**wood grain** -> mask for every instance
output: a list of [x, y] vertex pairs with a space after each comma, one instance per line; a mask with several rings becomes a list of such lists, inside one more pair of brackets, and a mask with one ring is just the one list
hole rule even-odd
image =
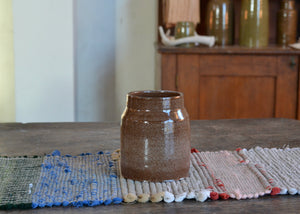
[[[233, 54], [229, 55], [213, 54], [171, 54], [176, 56], [174, 66], [177, 66], [175, 77], [169, 76], [175, 74], [169, 71], [162, 77], [167, 77], [166, 81], [171, 78], [175, 78], [175, 89], [184, 93], [185, 97], [185, 104], [191, 119], [222, 119], [245, 118], [267, 118], [272, 117], [297, 118], [298, 96], [298, 68], [299, 66], [298, 55], [257, 55], [253, 54], [243, 55], [239, 55]], [[162, 84], [162, 89], [171, 88], [168, 84], [173, 83], [169, 80], [166, 85]], [[162, 73], [166, 72], [162, 69]]]
[[275, 78], [271, 77], [248, 77], [226, 76], [204, 76], [200, 78], [200, 97], [199, 118], [204, 119], [217, 119], [240, 118], [269, 118], [274, 116], [274, 104], [275, 82]]
[[176, 79], [177, 67], [176, 55], [167, 54], [163, 54], [161, 58], [161, 70], [164, 72], [161, 72], [161, 83], [162, 87], [160, 87], [164, 90], [171, 90], [175, 91], [176, 89], [175, 84], [176, 86], [175, 79]]
[[[298, 64], [298, 96], [297, 111], [297, 119], [300, 120], [300, 67]], [[299, 56], [298, 58], [298, 63], [299, 61]]]
[[282, 56], [277, 58], [277, 73], [278, 71], [277, 79], [276, 96], [275, 113], [275, 117], [292, 118], [296, 119], [297, 109], [297, 97], [298, 81], [297, 83], [298, 77], [298, 57], [294, 56]]
[[[79, 154], [83, 152], [95, 152], [101, 150], [114, 150], [120, 147], [120, 127], [118, 123], [28, 123], [24, 124], [18, 123], [0, 123], [0, 155], [16, 156], [25, 154], [30, 155], [39, 155], [48, 154], [57, 149], [64, 153], [69, 153], [73, 155]], [[273, 119], [249, 119], [227, 120], [201, 120], [191, 121], [191, 141], [192, 147], [207, 151], [214, 151], [228, 149], [235, 149], [241, 146], [248, 148], [259, 145], [275, 147], [282, 147], [284, 144], [292, 146], [300, 146], [300, 137], [299, 133], [300, 127], [300, 121], [289, 119]]]
[[201, 75], [208, 75], [237, 76], [275, 76], [277, 71], [277, 64], [275, 63], [277, 59], [276, 56], [267, 56], [245, 55], [241, 56], [235, 55], [225, 55], [215, 54], [213, 55], [199, 55], [199, 71]]
[[[10, 124], [0, 124], [0, 155], [18, 156], [19, 155], [41, 155], [52, 152], [53, 150], [58, 149], [64, 154], [68, 153], [75, 155], [84, 152], [95, 152], [101, 150], [113, 150], [120, 147], [120, 128], [118, 123], [52, 123], [20, 124], [12, 123]], [[256, 146], [281, 148], [285, 145], [292, 147], [300, 147], [300, 121], [287, 119], [245, 119], [243, 120], [211, 120], [191, 121], [192, 146], [203, 151], [233, 150], [239, 147], [246, 148], [251, 148]], [[296, 213], [300, 210], [299, 195], [292, 196], [265, 196], [258, 199], [244, 200], [209, 201], [202, 203], [192, 200], [188, 200], [178, 203], [165, 203], [127, 204], [91, 207], [76, 208], [68, 207], [59, 207], [30, 210], [19, 210], [3, 211], [3, 213], [66, 213], [133, 213], [268, 213], [271, 209], [273, 214], [280, 213]]]
[[178, 62], [177, 67], [178, 65], [177, 78], [176, 76], [177, 82], [177, 90], [184, 93], [184, 100], [185, 106], [188, 112], [190, 119], [199, 119], [199, 66], [198, 55], [178, 55], [177, 58]]

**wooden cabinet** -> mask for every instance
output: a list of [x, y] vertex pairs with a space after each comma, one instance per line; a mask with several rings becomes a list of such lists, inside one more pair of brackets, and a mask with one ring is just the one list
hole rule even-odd
[[[276, 43], [277, 31], [277, 12], [279, 11], [280, 7], [280, 0], [269, 0], [269, 44], [273, 44]], [[240, 19], [241, 4], [241, 0], [231, 0], [233, 1], [234, 9], [234, 41], [235, 44], [239, 44]], [[208, 12], [207, 7], [209, 0], [199, 0], [200, 2], [200, 9], [199, 7], [200, 15], [200, 22], [196, 28], [198, 33], [202, 35], [206, 35], [207, 34], [206, 29], [207, 28], [205, 20], [206, 18], [206, 13]], [[164, 20], [164, 16], [165, 16], [163, 8], [165, 7], [165, 0], [158, 0], [158, 25], [164, 26], [166, 25], [166, 21]], [[295, 0], [296, 5], [296, 9], [298, 12], [298, 24], [299, 26], [300, 22], [300, 0]], [[298, 26], [297, 32], [297, 38], [300, 37], [300, 27]], [[160, 39], [158, 35], [158, 40]]]
[[[233, 0], [235, 21], [234, 34], [235, 46], [217, 47], [208, 48], [203, 46], [190, 48], [157, 46], [158, 51], [161, 57], [161, 88], [165, 90], [177, 90], [183, 92], [185, 97], [185, 104], [191, 119], [214, 119], [237, 118], [267, 118], [274, 117], [293, 118], [300, 119], [299, 63], [300, 51], [289, 48], [282, 48], [275, 45], [277, 28], [277, 12], [280, 6], [280, 1], [276, 0], [269, 0], [269, 7], [270, 18], [269, 31], [269, 47], [256, 49], [251, 49], [238, 46], [239, 36], [239, 24], [241, 4], [241, 0]], [[201, 22], [197, 28], [198, 33], [205, 36], [205, 21], [208, 0], [201, 0], [200, 8]], [[163, 10], [164, 0], [158, 0], [158, 25], [164, 25], [163, 14]], [[300, 0], [296, 0], [296, 7], [300, 15]], [[300, 37], [299, 26], [297, 36]]]
[[185, 97], [185, 104], [191, 119], [212, 119], [245, 118], [268, 118], [272, 117], [295, 118], [300, 119], [299, 100], [299, 59], [300, 51], [294, 50], [287, 48], [270, 47], [258, 50], [243, 48], [236, 46], [221, 48], [216, 47], [212, 48], [199, 47], [191, 48], [182, 48], [158, 46], [158, 49], [161, 55], [161, 88], [164, 90], [175, 90], [183, 92]]

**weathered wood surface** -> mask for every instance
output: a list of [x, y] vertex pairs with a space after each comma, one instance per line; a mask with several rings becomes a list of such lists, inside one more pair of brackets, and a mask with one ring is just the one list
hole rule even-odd
[[[115, 123], [49, 123], [19, 124], [0, 124], [0, 155], [7, 155], [11, 156], [20, 155], [32, 155], [49, 153], [56, 149], [60, 150], [62, 153], [77, 154], [84, 152], [95, 152], [101, 150], [113, 150], [120, 147], [120, 137], [119, 124]], [[224, 150], [232, 150], [239, 147], [246, 148], [250, 148], [255, 146], [272, 147], [282, 147], [285, 145], [292, 147], [300, 146], [300, 121], [285, 119], [247, 119], [243, 120], [213, 120], [191, 121], [192, 135], [192, 146], [201, 150], [209, 151]], [[266, 196], [258, 199], [244, 200], [209, 201], [202, 203], [194, 201], [194, 200], [168, 204], [164, 203], [129, 204], [79, 208], [61, 207], [32, 210], [23, 210], [7, 211], [7, 213], [75, 213], [81, 212], [86, 213], [194, 213], [270, 213], [299, 213], [300, 208], [299, 195], [293, 196]]]

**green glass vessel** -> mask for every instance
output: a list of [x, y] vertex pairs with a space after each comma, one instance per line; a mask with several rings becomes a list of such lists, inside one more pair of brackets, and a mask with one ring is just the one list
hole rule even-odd
[[209, 0], [207, 7], [206, 22], [206, 26], [207, 34], [210, 35], [215, 36], [215, 44], [221, 46], [228, 45], [232, 45], [233, 43], [233, 1], [231, 0]]
[[251, 48], [257, 48], [264, 47], [268, 46], [269, 34], [269, 0], [242, 0], [241, 6], [240, 29], [240, 45]]
[[280, 9], [277, 14], [277, 44], [281, 45], [282, 46], [287, 46], [288, 44], [292, 44], [296, 42], [297, 32], [297, 19], [298, 15], [296, 10], [295, 7], [295, 0], [281, 0]]
[[[193, 22], [186, 22], [182, 21], [184, 22], [177, 22], [176, 26], [175, 27], [175, 39], [183, 38], [185, 37], [194, 36], [195, 31], [195, 27]], [[193, 43], [185, 43], [178, 46], [185, 47], [192, 47], [196, 45]]]

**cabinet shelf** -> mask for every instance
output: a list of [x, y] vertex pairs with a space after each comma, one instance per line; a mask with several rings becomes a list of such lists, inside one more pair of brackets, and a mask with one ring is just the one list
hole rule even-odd
[[[269, 44], [272, 44], [276, 43], [277, 25], [277, 13], [280, 7], [280, 0], [269, 0]], [[239, 44], [239, 38], [240, 22], [241, 0], [233, 0], [234, 8], [234, 44]], [[205, 21], [207, 10], [207, 5], [209, 0], [201, 0], [200, 9], [199, 7], [200, 15], [200, 22], [196, 29], [199, 34], [203, 35], [207, 35]], [[163, 10], [164, 0], [158, 0], [158, 26], [165, 26], [165, 23], [163, 19]], [[300, 36], [300, 4], [300, 0], [295, 0], [296, 4], [296, 9], [298, 12], [298, 21], [297, 38], [299, 38]], [[160, 37], [158, 34], [158, 41], [160, 41]]]
[[[276, 14], [279, 8], [280, 0], [270, 0], [269, 46], [262, 48], [248, 48], [239, 46], [239, 21], [241, 0], [233, 0], [235, 7], [235, 14], [234, 45], [222, 47], [218, 46], [213, 47], [199, 46], [190, 48], [182, 47], [168, 47], [161, 44], [159, 36], [156, 46], [157, 51], [160, 55], [161, 59], [160, 67], [161, 73], [161, 89], [166, 90], [176, 90], [184, 93], [185, 101], [185, 105], [191, 119], [226, 119], [249, 118], [266, 118], [275, 117], [300, 119], [300, 50], [287, 47], [285, 48], [276, 45], [276, 28], [277, 18]], [[197, 29], [198, 33], [202, 35], [206, 35], [205, 29], [205, 20], [206, 6], [209, 0], [201, 0], [201, 22]], [[162, 11], [162, 0], [159, 0], [159, 10], [158, 25], [163, 26]], [[298, 11], [298, 23], [300, 23], [300, 0], [296, 0], [296, 7]], [[299, 27], [298, 28], [297, 38], [300, 36]]]
[[216, 46], [212, 47], [198, 46], [190, 48], [175, 46], [177, 47], [171, 47], [165, 46], [162, 44], [158, 44], [156, 45], [158, 53], [162, 53], [167, 54], [167, 53], [174, 54], [232, 54], [247, 55], [251, 54], [260, 55], [300, 55], [300, 50], [287, 47], [286, 48], [280, 47], [276, 45], [270, 45], [268, 46], [269, 47], [253, 49], [255, 48], [247, 48], [236, 45], [230, 46], [226, 46], [222, 47]]

